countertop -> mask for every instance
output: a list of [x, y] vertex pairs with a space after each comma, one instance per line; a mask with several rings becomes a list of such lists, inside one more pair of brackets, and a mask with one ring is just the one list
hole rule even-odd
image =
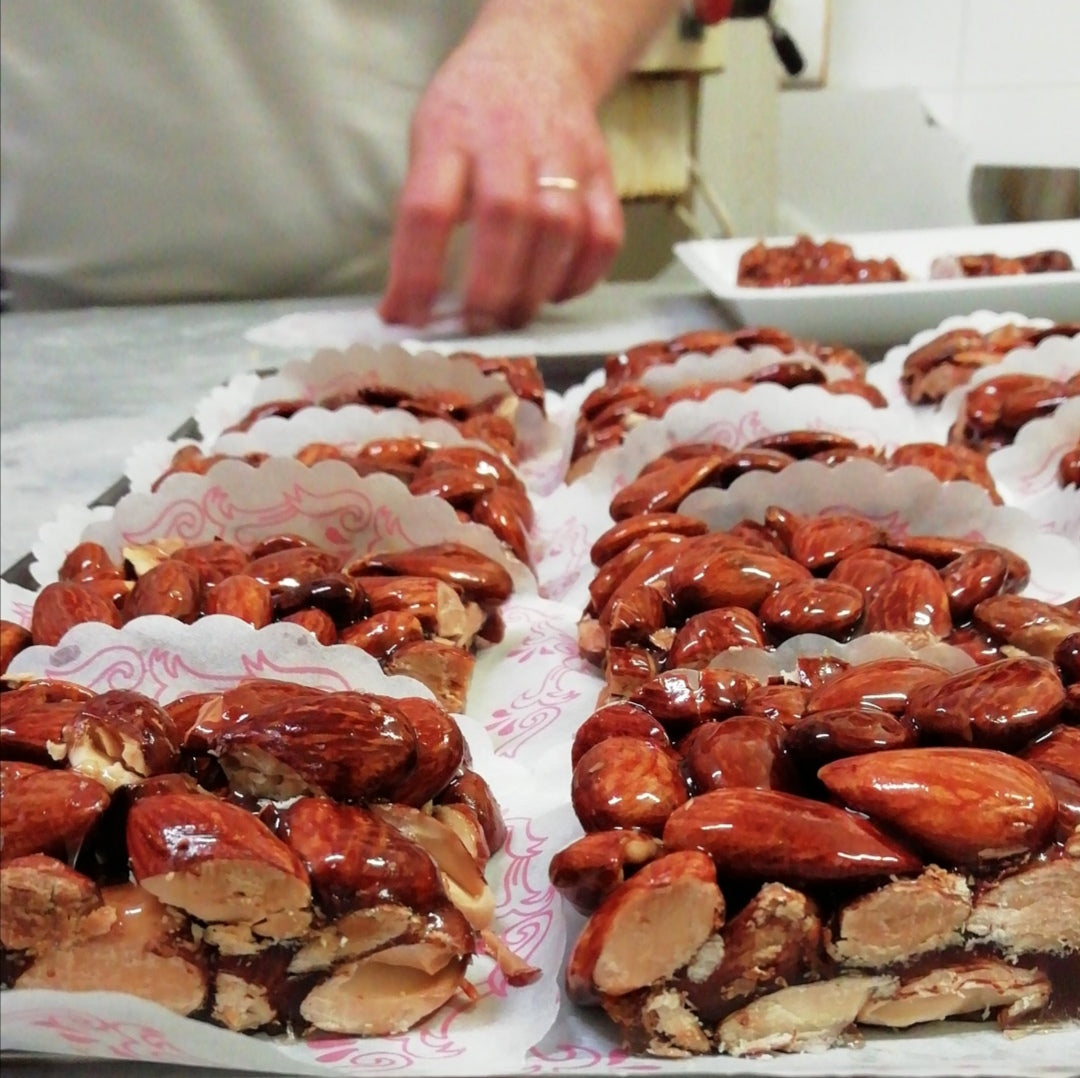
[[[205, 393], [237, 372], [278, 367], [289, 359], [309, 357], [320, 345], [343, 345], [357, 332], [373, 343], [400, 339], [404, 334], [382, 326], [373, 313], [373, 300], [340, 298], [13, 313], [0, 315], [0, 569], [6, 570], [29, 550], [42, 524], [53, 519], [60, 504], [88, 504], [121, 477], [130, 449], [141, 442], [162, 439], [182, 424]], [[522, 333], [503, 336], [490, 343], [519, 351], [596, 352], [687, 329], [725, 324], [718, 310], [689, 277], [676, 273], [660, 282], [605, 285], [579, 300], [553, 308]]]

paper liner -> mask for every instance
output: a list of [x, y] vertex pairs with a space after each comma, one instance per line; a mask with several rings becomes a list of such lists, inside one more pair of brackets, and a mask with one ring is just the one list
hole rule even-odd
[[401, 481], [388, 475], [358, 476], [352, 468], [340, 461], [324, 461], [310, 468], [291, 458], [273, 458], [256, 468], [239, 461], [226, 460], [214, 465], [205, 476], [181, 473], [168, 477], [156, 492], [125, 495], [107, 517], [87, 524], [86, 514], [68, 508], [42, 533], [33, 548], [32, 574], [40, 585], [54, 580], [66, 553], [82, 539], [98, 541], [116, 559], [124, 546], [175, 537], [192, 544], [220, 537], [245, 547], [276, 534], [296, 533], [344, 557], [365, 552], [401, 550], [442, 541], [456, 541], [472, 547], [501, 563], [511, 573], [516, 591], [536, 592], [535, 578], [523, 564], [511, 556], [487, 527], [459, 521], [453, 508], [439, 497], [412, 495]]
[[[942, 1023], [899, 1034], [869, 1034], [863, 1048], [747, 1061], [720, 1056], [674, 1061], [631, 1056], [619, 1048], [614, 1028], [601, 1015], [572, 1006], [562, 995], [563, 958], [584, 920], [557, 897], [546, 881], [550, 858], [582, 833], [569, 804], [569, 744], [578, 725], [593, 709], [592, 692], [601, 682], [574, 658], [574, 610], [533, 598], [513, 598], [507, 605], [507, 640], [478, 663], [479, 707], [469, 706], [474, 720], [462, 719], [478, 771], [488, 779], [509, 818], [508, 849], [494, 860], [488, 874], [498, 899], [498, 929], [514, 950], [544, 969], [543, 980], [527, 989], [508, 990], [487, 961], [475, 963], [483, 999], [469, 1012], [447, 1007], [418, 1029], [399, 1037], [371, 1039], [333, 1037], [305, 1042], [285, 1042], [235, 1034], [173, 1015], [152, 1004], [122, 995], [21, 990], [6, 993], [0, 1015], [3, 1049], [243, 1069], [263, 1073], [367, 1075], [384, 1072], [430, 1075], [629, 1074], [796, 1075], [883, 1075], [970, 1074], [1065, 1076], [1078, 1033], [1070, 1029], [1012, 1042], [995, 1030]], [[164, 701], [184, 687], [223, 688], [230, 677], [285, 676], [331, 687], [371, 685], [354, 666], [364, 660], [347, 648], [318, 648], [304, 641], [296, 652], [296, 627], [280, 625], [257, 631], [220, 617], [185, 626], [163, 618], [147, 618], [115, 631], [102, 626], [77, 626], [56, 649], [36, 648], [17, 657], [14, 668], [53, 673], [100, 688], [138, 687]], [[959, 666], [968, 658], [940, 644], [916, 652], [880, 633], [845, 645], [817, 638], [793, 638], [774, 654], [755, 657], [777, 671], [791, 664], [796, 654], [831, 653], [857, 662], [884, 655], [912, 655]], [[729, 652], [725, 664], [749, 661], [750, 653]], [[18, 600], [20, 590], [10, 586], [0, 594]]]
[[1033, 348], [1015, 349], [1007, 354], [1000, 364], [984, 368], [976, 372], [966, 385], [957, 387], [948, 394], [940, 404], [939, 418], [945, 425], [945, 438], [949, 428], [960, 414], [967, 396], [978, 386], [1000, 376], [1014, 373], [1035, 375], [1064, 381], [1080, 372], [1080, 337], [1072, 338], [1058, 336], [1045, 338]]
[[193, 439], [165, 440], [141, 443], [133, 448], [125, 464], [125, 473], [133, 492], [149, 491], [157, 480], [169, 467], [176, 451], [184, 445], [198, 445], [204, 453], [240, 456], [257, 451], [280, 456], [293, 456], [307, 445], [317, 442], [339, 445], [356, 444], [383, 438], [416, 436], [440, 445], [454, 445], [466, 441], [454, 425], [439, 419], [421, 419], [406, 412], [392, 409], [376, 410], [357, 405], [350, 405], [335, 411], [314, 407], [304, 409], [290, 417], [269, 416], [256, 422], [248, 431], [224, 434], [211, 443], [203, 443]]
[[[397, 1068], [433, 1075], [504, 1073], [520, 1068], [526, 1048], [537, 1042], [554, 1019], [559, 996], [558, 966], [566, 943], [559, 899], [546, 879], [549, 859], [565, 840], [561, 829], [548, 830], [543, 799], [534, 796], [529, 769], [498, 751], [478, 721], [459, 717], [477, 771], [488, 781], [507, 820], [509, 835], [505, 850], [494, 857], [486, 873], [497, 900], [496, 929], [516, 953], [544, 971], [538, 984], [513, 990], [488, 957], [475, 960], [470, 975], [481, 996], [471, 1008], [454, 1001], [412, 1032], [393, 1038], [341, 1038], [280, 1042], [229, 1033], [122, 995], [15, 990], [4, 994], [2, 1033], [4, 1049], [20, 1049], [221, 1066], [266, 1072], [295, 1070], [296, 1063], [338, 1070], [393, 1059]], [[77, 625], [55, 648], [34, 647], [17, 654], [8, 673], [29, 673], [73, 681], [97, 690], [132, 689], [166, 702], [187, 691], [220, 691], [248, 677], [273, 677], [336, 690], [355, 689], [395, 696], [432, 696], [409, 678], [387, 678], [369, 656], [349, 646], [323, 647], [297, 626], [275, 625], [257, 631], [234, 618], [215, 616], [188, 626], [164, 617], [145, 617], [118, 630], [100, 624]]]
[[203, 440], [210, 444], [258, 404], [281, 399], [320, 400], [330, 395], [363, 387], [377, 385], [427, 392], [448, 390], [475, 403], [499, 394], [508, 398], [512, 408], [512, 418], [518, 435], [522, 460], [530, 459], [541, 477], [550, 470], [552, 457], [558, 458], [560, 434], [533, 403], [514, 398], [504, 377], [499, 373], [484, 374], [466, 361], [454, 361], [435, 351], [411, 352], [397, 345], [374, 346], [356, 345], [344, 350], [323, 349], [306, 360], [294, 360], [285, 364], [279, 373], [263, 378], [249, 374], [241, 374], [213, 391], [196, 406], [194, 415]]
[[985, 490], [967, 482], [942, 484], [921, 468], [886, 470], [871, 461], [850, 460], [831, 469], [814, 461], [800, 461], [776, 474], [747, 474], [726, 489], [694, 491], [682, 504], [679, 510], [706, 520], [712, 530], [726, 530], [745, 517], [761, 521], [768, 506], [777, 505], [803, 513], [852, 512], [879, 521], [893, 533], [946, 536], [1001, 544], [1028, 560], [1032, 578], [1022, 594], [1052, 602], [1063, 602], [1080, 592], [1080, 547], [1059, 536], [1041, 532], [1031, 517], [1017, 508], [993, 506]]
[[[889, 400], [889, 409], [916, 416], [917, 421], [922, 424], [928, 439], [945, 443], [948, 439], [949, 429], [959, 413], [968, 392], [981, 383], [1004, 374], [1019, 373], [1045, 376], [1063, 380], [1080, 370], [1080, 338], [1057, 336], [1046, 338], [1033, 347], [1017, 348], [1005, 354], [1001, 362], [982, 368], [965, 384], [954, 389], [937, 405], [915, 405], [909, 402], [895, 385], [893, 395]], [[885, 392], [884, 387], [878, 383], [879, 376], [872, 367], [869, 379]]]
[[[1064, 1078], [1080, 1046], [1080, 1027], [1076, 1023], [1012, 1041], [992, 1026], [978, 1028], [966, 1023], [930, 1023], [911, 1030], [880, 1032], [863, 1028], [864, 1043], [857, 1047], [838, 1047], [822, 1052], [743, 1059], [712, 1055], [667, 1061], [629, 1055], [618, 1047], [614, 1025], [596, 1010], [576, 1009], [563, 1001], [554, 1025], [529, 1055], [527, 1073], [534, 1075], [576, 1073], [606, 1075], [656, 1074], [662, 1076], [806, 1076], [810, 1078], [875, 1075], [956, 1078], [959, 1074]], [[857, 665], [881, 658], [911, 657], [956, 670], [971, 667], [973, 660], [962, 651], [941, 643], [914, 650], [890, 634], [872, 634], [843, 645], [818, 635], [792, 638], [774, 652], [735, 648], [717, 657], [711, 665], [738, 668], [764, 678], [792, 669], [798, 655], [832, 655]], [[567, 844], [583, 833], [569, 805], [552, 813], [552, 830], [559, 820]], [[564, 910], [570, 947], [579, 935], [585, 919], [566, 903]]]
[[[621, 446], [599, 455], [592, 471], [545, 499], [537, 500], [533, 547], [541, 594], [581, 610], [588, 601], [588, 585], [597, 570], [590, 560], [590, 546], [613, 524], [608, 511], [613, 494], [638, 474], [640, 468], [673, 445], [711, 439], [724, 446], [737, 446], [755, 438], [794, 429], [827, 429], [892, 451], [899, 444], [920, 440], [921, 432], [910, 411], [874, 409], [861, 398], [838, 397], [811, 386], [790, 390], [764, 384], [744, 393], [725, 390], [703, 402], [679, 402], [665, 416], [637, 425]], [[989, 526], [995, 535], [1007, 534], [1015, 541], [1003, 543], [1023, 553], [1018, 544], [1035, 543], [1028, 533], [1037, 530], [1067, 536], [1076, 515], [1069, 492], [1058, 492], [1041, 507], [1030, 502], [1035, 521], [1002, 513], [979, 486], [965, 482], [940, 483], [929, 472], [911, 467], [888, 471], [870, 461], [850, 461], [831, 469], [817, 462], [798, 462], [777, 475], [754, 471], [739, 478], [740, 490], [774, 490], [774, 481], [809, 463], [814, 467], [809, 473], [802, 469], [781, 489], [814, 498], [821, 508], [849, 499], [852, 504], [863, 501], [880, 518], [906, 522], [916, 533], [931, 534], [938, 519], [960, 536]], [[1033, 560], [1033, 587], [1052, 591], [1053, 563], [1036, 566]], [[923, 518], [940, 497], [943, 507], [932, 517]], [[864, 471], [829, 473], [858, 465], [872, 470]], [[799, 489], [809, 475], [813, 477], [808, 491]], [[848, 490], [849, 476], [861, 485]], [[914, 477], [897, 482], [895, 475]], [[910, 486], [921, 475], [921, 484]]]
[[901, 387], [901, 378], [904, 362], [911, 353], [946, 332], [957, 329], [971, 329], [984, 334], [1008, 324], [1045, 328], [1053, 324], [1050, 318], [1034, 318], [1014, 312], [996, 312], [988, 310], [977, 310], [968, 315], [958, 315], [945, 318], [936, 327], [923, 330], [913, 335], [908, 342], [894, 346], [887, 351], [881, 361], [870, 366], [866, 380], [881, 391], [890, 405], [897, 404], [910, 407]]
[[1060, 485], [1058, 469], [1062, 455], [1080, 441], [1080, 399], [1071, 399], [1062, 404], [1053, 415], [1032, 421], [1022, 427], [1014, 443], [990, 454], [987, 459], [989, 471], [1006, 501], [1022, 508], [1038, 521], [1041, 528], [1080, 542], [1080, 492], [1075, 487], [1065, 488]]

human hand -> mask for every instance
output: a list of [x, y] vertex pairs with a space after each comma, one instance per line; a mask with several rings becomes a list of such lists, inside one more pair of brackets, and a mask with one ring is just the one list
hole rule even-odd
[[597, 114], [597, 94], [585, 71], [560, 45], [557, 31], [532, 33], [513, 20], [498, 20], [475, 28], [435, 75], [422, 98], [412, 122], [409, 167], [397, 209], [388, 285], [379, 312], [387, 322], [424, 325], [445, 279], [448, 246], [455, 227], [468, 221], [471, 235], [465, 261], [462, 315], [470, 332], [486, 332], [498, 326], [519, 327], [533, 318], [544, 302], [565, 300], [588, 290], [606, 273], [623, 240], [623, 219]]

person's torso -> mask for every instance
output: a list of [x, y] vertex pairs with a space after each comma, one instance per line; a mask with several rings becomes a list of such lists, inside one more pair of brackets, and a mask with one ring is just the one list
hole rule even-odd
[[403, 177], [410, 115], [429, 77], [468, 27], [479, 4], [469, 0], [96, 0], [2, 0], [2, 79], [2, 262], [15, 287], [37, 287], [38, 299], [87, 302], [324, 293], [379, 287], [385, 267], [394, 199]]

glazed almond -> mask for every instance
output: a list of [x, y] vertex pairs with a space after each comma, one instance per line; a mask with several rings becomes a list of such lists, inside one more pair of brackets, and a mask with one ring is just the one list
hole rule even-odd
[[403, 780], [416, 763], [416, 735], [394, 702], [368, 693], [347, 691], [323, 694], [266, 705], [250, 714], [245, 721], [224, 725], [210, 735], [208, 747], [228, 776], [231, 788], [249, 796], [283, 800], [310, 792], [345, 800], [365, 800]]
[[1053, 664], [1038, 658], [1010, 658], [954, 674], [941, 681], [924, 684], [911, 693], [905, 715], [918, 729], [922, 737], [953, 744], [972, 744], [988, 748], [1015, 749], [1052, 727], [1064, 707], [1065, 692]]
[[948, 670], [920, 660], [889, 658], [870, 661], [839, 672], [811, 691], [806, 702], [805, 713], [843, 708], [875, 708], [902, 716], [907, 709], [910, 696], [918, 687], [942, 683], [949, 677]]
[[766, 647], [766, 641], [761, 622], [751, 611], [735, 606], [726, 606], [704, 611], [687, 619], [674, 635], [667, 657], [667, 667], [701, 668], [705, 666], [717, 655], [730, 648], [747, 647]]
[[1055, 821], [1056, 803], [1052, 792], [1039, 771], [1022, 760], [993, 750], [954, 748], [896, 749], [838, 760], [819, 769], [818, 777], [832, 793], [850, 807], [867, 815], [948, 864], [976, 868], [1041, 849], [1048, 839]]
[[651, 512], [637, 515], [617, 522], [596, 540], [590, 549], [590, 557], [595, 566], [600, 567], [645, 535], [662, 534], [678, 534], [692, 536], [704, 534], [707, 530], [707, 525], [699, 519], [682, 514]]
[[571, 799], [575, 813], [585, 831], [598, 831], [621, 827], [637, 828], [659, 836], [670, 813], [687, 799], [686, 782], [673, 755], [652, 743], [635, 737], [618, 736], [603, 740], [585, 752], [574, 767], [571, 791]]
[[266, 584], [246, 574], [223, 577], [214, 587], [207, 590], [202, 611], [207, 615], [218, 614], [236, 617], [258, 629], [270, 624], [274, 615], [272, 595]]
[[614, 701], [595, 710], [575, 732], [571, 748], [571, 764], [575, 766], [583, 754], [601, 741], [614, 736], [638, 737], [662, 747], [670, 747], [670, 740], [662, 725], [655, 719], [645, 707], [629, 701]]
[[897, 572], [878, 586], [867, 602], [864, 628], [866, 632], [886, 632], [909, 633], [930, 638], [940, 638], [948, 635], [953, 628], [949, 597], [939, 574], [928, 563], [916, 561]]
[[1047, 659], [1053, 659], [1057, 646], [1070, 635], [1080, 631], [1080, 617], [1059, 606], [1024, 596], [1000, 595], [982, 601], [974, 609], [974, 623], [996, 639], [1027, 653]]
[[801, 519], [791, 530], [789, 545], [792, 558], [813, 572], [829, 567], [860, 550], [878, 546], [885, 537], [883, 530], [871, 521], [857, 515], [837, 513]]
[[109, 803], [109, 793], [99, 781], [69, 771], [51, 770], [34, 764], [0, 760], [0, 863], [39, 853], [55, 854], [58, 858], [73, 859], [86, 837], [101, 817]]
[[292, 938], [308, 927], [311, 893], [307, 873], [299, 858], [256, 817], [240, 806], [200, 794], [165, 793], [138, 799], [130, 809], [127, 822], [127, 843], [133, 877], [141, 886], [163, 902], [182, 909], [202, 921], [249, 924], [266, 938]]
[[112, 690], [101, 694], [85, 704], [64, 730], [63, 743], [68, 766], [74, 771], [100, 781], [111, 794], [120, 786], [138, 782], [147, 777], [174, 771], [179, 767], [179, 740], [173, 720], [165, 710], [143, 694], [127, 690]]
[[856, 627], [862, 618], [864, 606], [863, 594], [853, 586], [830, 580], [809, 580], [790, 583], [767, 596], [760, 606], [759, 613], [762, 622], [774, 637], [781, 639], [800, 634], [815, 633], [843, 641]]
[[555, 854], [550, 862], [549, 877], [552, 884], [575, 909], [588, 916], [637, 869], [660, 856], [664, 849], [656, 837], [637, 829], [616, 829], [586, 834]]
[[[708, 856], [696, 849], [667, 854], [649, 863], [608, 896], [596, 912], [589, 918], [568, 959], [566, 978], [568, 994], [576, 1004], [596, 1004], [601, 996], [623, 996], [667, 977], [689, 961], [722, 922], [725, 902], [716, 881], [714, 867]], [[648, 936], [642, 936], [642, 925], [650, 925]]]
[[437, 866], [426, 851], [395, 828], [364, 809], [319, 798], [301, 798], [279, 812], [277, 832], [290, 851], [306, 868], [319, 909], [332, 921], [354, 911], [391, 902], [423, 913], [448, 904]]
[[922, 869], [921, 859], [864, 819], [832, 805], [779, 791], [734, 788], [712, 791], [695, 797], [670, 814], [661, 836], [667, 849], [703, 849], [714, 859], [720, 879], [780, 880], [794, 885], [811, 882], [867, 881]]
[[794, 789], [795, 779], [791, 761], [784, 749], [782, 727], [761, 716], [741, 715], [718, 722], [709, 722], [696, 727], [678, 744], [686, 772], [695, 791], [701, 793], [711, 790], [738, 786], [759, 789]]
[[120, 614], [115, 605], [100, 597], [93, 590], [81, 584], [59, 581], [45, 585], [35, 598], [30, 629], [34, 644], [55, 646], [69, 629], [84, 622], [100, 622], [118, 629], [121, 623]]
[[18, 653], [32, 645], [33, 639], [30, 630], [7, 619], [0, 619], [0, 675], [5, 674], [11, 662]]
[[198, 570], [189, 564], [171, 559], [166, 559], [139, 577], [124, 603], [123, 614], [125, 623], [139, 616], [154, 615], [167, 616], [189, 624], [200, 616], [202, 601], [202, 586]]

